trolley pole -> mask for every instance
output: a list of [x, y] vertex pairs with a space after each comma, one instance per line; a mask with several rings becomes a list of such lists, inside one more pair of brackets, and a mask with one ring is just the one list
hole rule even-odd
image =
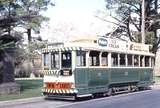
[[142, 41], [141, 41], [144, 45], [145, 43], [145, 0], [142, 0], [142, 20], [141, 31]]

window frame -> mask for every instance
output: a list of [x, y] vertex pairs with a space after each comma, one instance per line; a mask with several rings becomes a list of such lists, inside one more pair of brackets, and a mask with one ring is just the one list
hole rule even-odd
[[50, 58], [49, 57], [49, 53], [43, 53], [43, 68], [45, 69], [49, 69], [50, 65], [50, 61], [49, 63]]
[[[119, 66], [122, 67], [126, 67], [126, 60], [127, 62], [126, 58], [126, 54], [122, 53], [120, 54], [119, 55]], [[121, 63], [121, 59], [122, 57], [120, 56], [124, 55], [124, 59], [122, 60], [124, 60], [124, 64]]]
[[[109, 65], [108, 58], [108, 52], [101, 52], [100, 60], [102, 60], [100, 62], [102, 63], [100, 65], [105, 67]], [[105, 60], [105, 64], [102, 64], [104, 63], [102, 62], [104, 58]], [[104, 55], [103, 56], [103, 54], [104, 54]]]
[[[100, 51], [91, 50], [89, 53], [89, 66], [92, 67], [96, 67], [100, 66]], [[95, 54], [91, 55], [91, 51], [93, 53], [97, 53], [97, 57], [96, 55], [95, 57], [96, 54], [94, 55]]]
[[[59, 69], [61, 64], [60, 63], [60, 57], [59, 52], [52, 52], [51, 55], [51, 69]], [[56, 60], [56, 56], [54, 55], [58, 55], [58, 60]], [[58, 62], [58, 67], [56, 67], [56, 65]], [[53, 58], [52, 59], [52, 57], [53, 57]], [[54, 62], [54, 63], [53, 64], [53, 62]], [[56, 64], [56, 62], [57, 62], [57, 63]]]
[[[88, 53], [86, 51], [81, 51], [81, 50], [80, 51], [76, 51], [76, 62], [75, 63], [76, 63], [76, 67], [86, 67], [87, 66], [86, 54]], [[78, 57], [81, 57], [78, 59]], [[78, 54], [80, 54], [79, 56]], [[80, 62], [78, 63], [78, 61]], [[80, 65], [78, 65], [80, 63]], [[79, 60], [80, 60], [80, 61]]]
[[[145, 56], [145, 61], [144, 66], [147, 67], [152, 67], [150, 66], [151, 62], [150, 64], [151, 61], [150, 60], [151, 57], [149, 56]], [[148, 62], [146, 62], [147, 60], [148, 57]]]
[[134, 67], [139, 67], [140, 62], [139, 59], [139, 55], [132, 55], [134, 56], [133, 59], [133, 63]]
[[[119, 62], [118, 59], [118, 54], [120, 53], [116, 53], [114, 53], [116, 52], [111, 53], [111, 66], [114, 67], [118, 67], [119, 66], [118, 63]], [[117, 55], [117, 57], [113, 57], [113, 55], [117, 54], [115, 55]]]
[[[61, 54], [61, 68], [72, 68], [72, 52], [70, 51], [62, 51]], [[64, 55], [62, 54], [66, 53], [70, 55], [68, 56], [69, 55], [66, 56], [65, 54], [66, 59], [64, 59]], [[71, 64], [68, 66], [64, 66], [64, 64], [63, 63], [67, 64]], [[70, 59], [68, 59], [69, 56]], [[69, 60], [71, 61], [68, 61]], [[66, 62], [67, 63], [65, 63], [65, 62]]]

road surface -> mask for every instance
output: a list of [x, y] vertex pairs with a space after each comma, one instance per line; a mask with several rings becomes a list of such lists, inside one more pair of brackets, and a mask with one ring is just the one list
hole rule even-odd
[[56, 100], [45, 100], [43, 99], [45, 98], [41, 97], [26, 99], [10, 101], [0, 102], [0, 108], [92, 108], [90, 107], [95, 108], [160, 108], [160, 87], [155, 86], [151, 89], [153, 90], [148, 90], [144, 91], [136, 92], [125, 94], [121, 94], [113, 96], [108, 97], [104, 97], [92, 99], [86, 99], [78, 101]]

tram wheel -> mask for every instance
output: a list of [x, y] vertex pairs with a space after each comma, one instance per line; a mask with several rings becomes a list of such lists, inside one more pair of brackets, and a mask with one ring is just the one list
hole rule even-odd
[[109, 89], [107, 93], [108, 96], [111, 96], [112, 94], [112, 88], [109, 88]]
[[77, 100], [79, 99], [76, 94], [74, 97], [73, 95], [73, 100], [75, 101], [79, 101]]

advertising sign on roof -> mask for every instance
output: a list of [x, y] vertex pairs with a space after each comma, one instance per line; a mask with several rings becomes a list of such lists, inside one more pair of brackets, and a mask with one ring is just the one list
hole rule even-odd
[[103, 48], [108, 48], [106, 49], [112, 50], [123, 51], [127, 49], [127, 42], [115, 39], [106, 38], [104, 37], [100, 37], [100, 39], [99, 37], [97, 41], [99, 46]]
[[131, 43], [129, 49], [130, 50], [136, 51], [149, 52], [149, 45], [146, 45], [138, 43]]
[[104, 48], [109, 50], [118, 51], [123, 51], [121, 52], [130, 51], [134, 51], [145, 52], [149, 52], [149, 45], [148, 45], [137, 43], [124, 41], [122, 40], [109, 38], [101, 37], [99, 38], [98, 38], [97, 42], [99, 47]]
[[99, 46], [106, 47], [108, 43], [107, 39], [103, 38], [99, 38], [98, 41]]

